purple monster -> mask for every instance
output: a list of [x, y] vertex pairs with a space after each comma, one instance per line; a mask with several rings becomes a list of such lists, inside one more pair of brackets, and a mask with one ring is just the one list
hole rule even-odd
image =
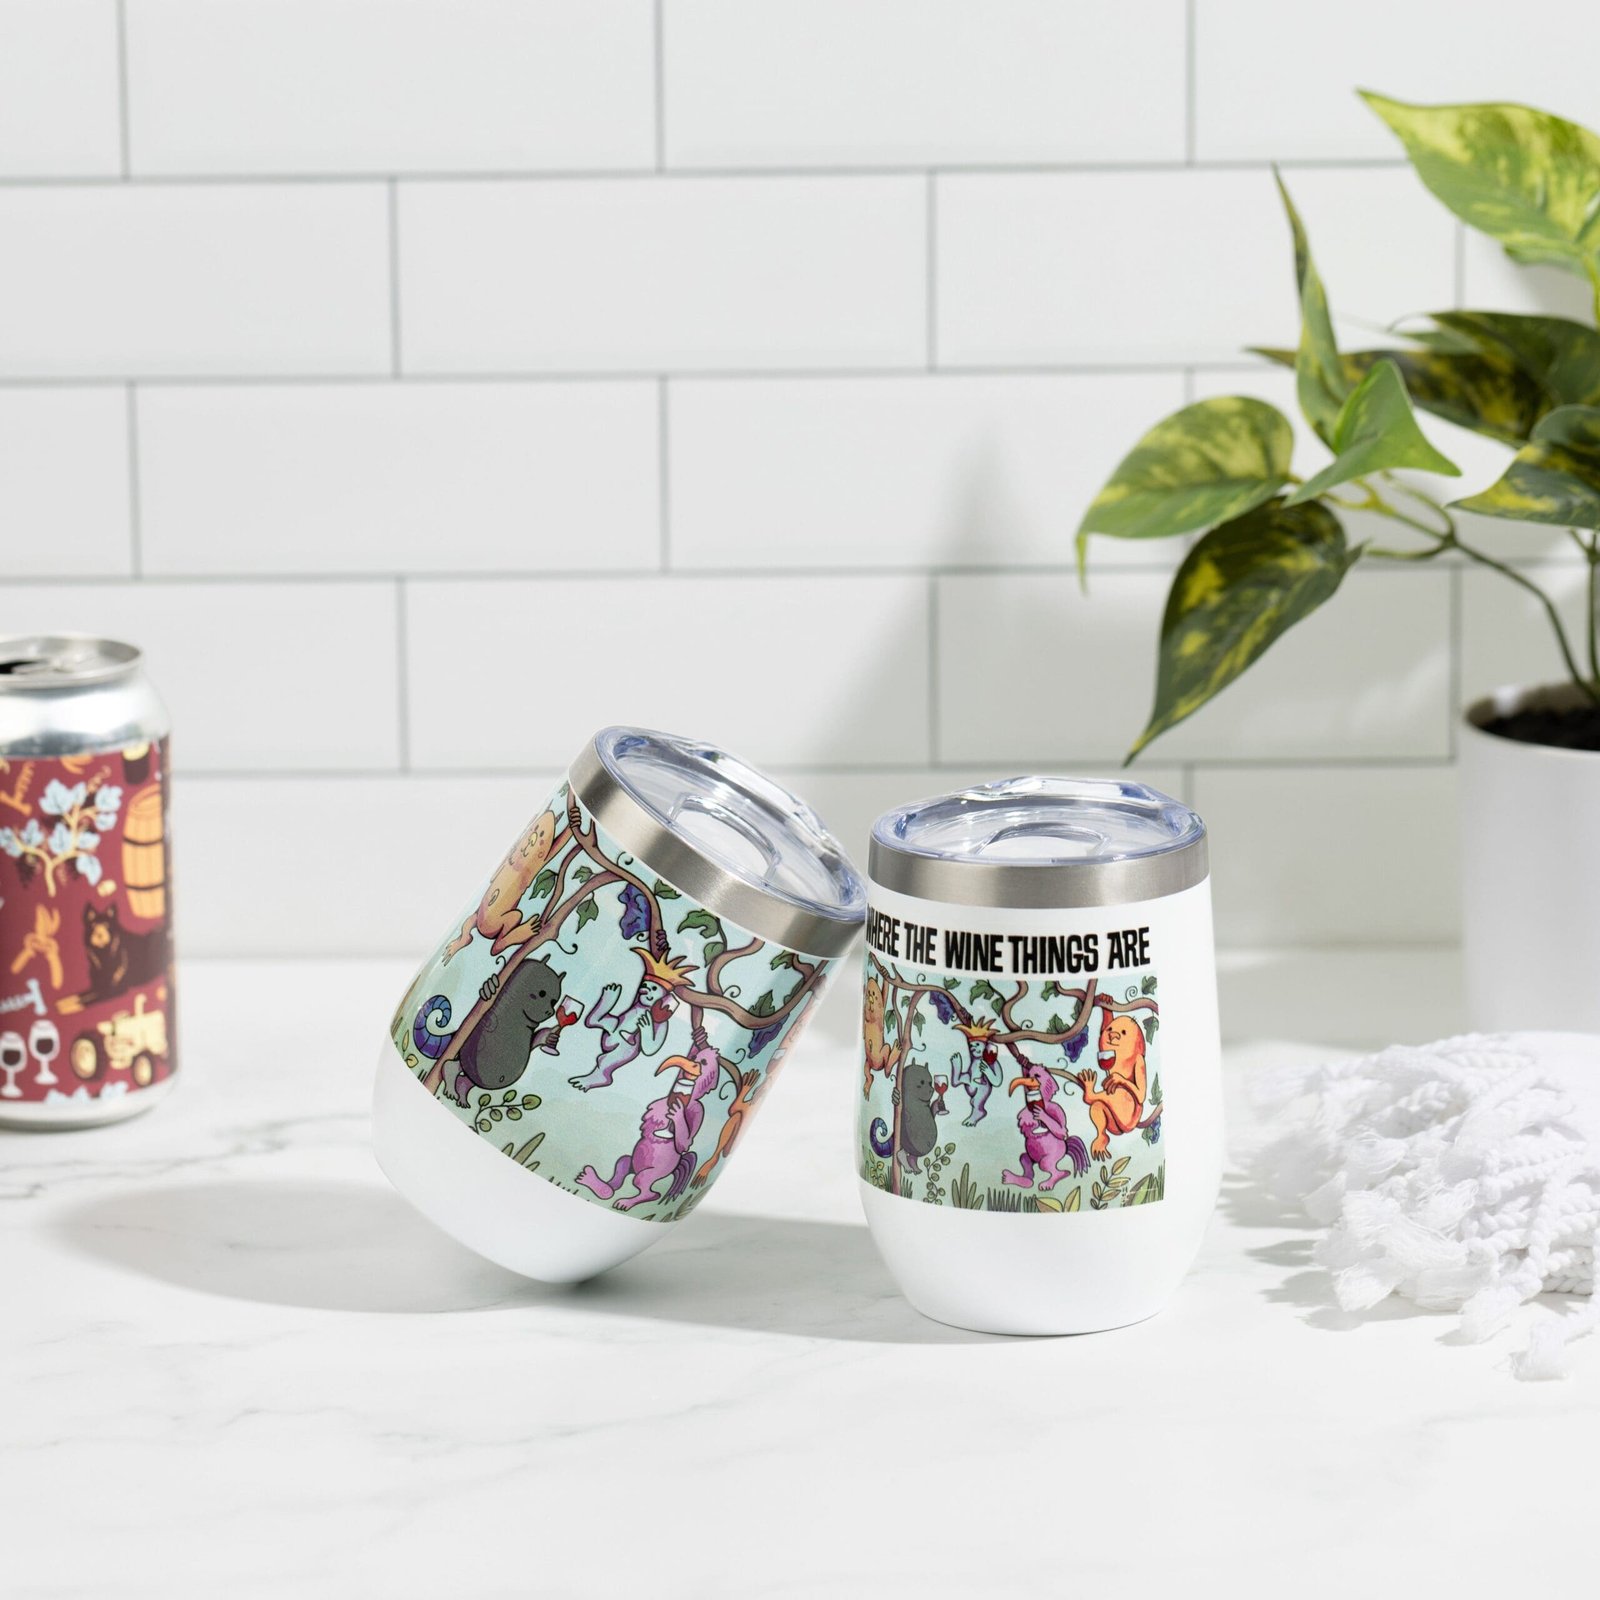
[[1024, 1104], [1016, 1119], [1024, 1141], [1019, 1173], [1003, 1170], [1001, 1182], [1032, 1189], [1037, 1175], [1041, 1190], [1048, 1190], [1067, 1177], [1081, 1175], [1088, 1167], [1088, 1152], [1083, 1140], [1068, 1131], [1063, 1103], [1058, 1103], [1059, 1085], [1047, 1066], [1028, 1064], [1023, 1074], [1010, 1081], [1009, 1090], [1024, 1089]]
[[[617, 1209], [630, 1210], [649, 1201], [673, 1201], [683, 1192], [695, 1168], [693, 1142], [704, 1120], [704, 1098], [718, 1082], [719, 1061], [715, 1049], [704, 1045], [687, 1056], [669, 1056], [657, 1070], [657, 1075], [671, 1067], [677, 1075], [667, 1094], [647, 1105], [641, 1117], [639, 1138], [630, 1152], [620, 1157], [608, 1182], [591, 1164], [576, 1177], [578, 1183], [602, 1200], [613, 1200]], [[616, 1199], [620, 1188], [631, 1175], [636, 1193]], [[664, 1194], [656, 1193], [656, 1186], [668, 1177], [672, 1181]]]

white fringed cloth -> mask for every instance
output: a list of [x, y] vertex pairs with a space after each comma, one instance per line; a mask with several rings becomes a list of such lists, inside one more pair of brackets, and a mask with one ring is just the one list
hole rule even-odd
[[1528, 1037], [1466, 1036], [1421, 1047], [1394, 1046], [1361, 1059], [1273, 1074], [1257, 1097], [1285, 1131], [1262, 1151], [1263, 1177], [1283, 1199], [1298, 1201], [1328, 1231], [1315, 1256], [1331, 1273], [1338, 1305], [1349, 1311], [1367, 1310], [1393, 1294], [1426, 1309], [1459, 1313], [1462, 1337], [1482, 1341], [1513, 1322], [1535, 1296], [1551, 1293], [1582, 1297], [1574, 1306], [1529, 1314], [1531, 1332], [1512, 1369], [1524, 1379], [1566, 1376], [1571, 1342], [1600, 1326], [1600, 1299], [1595, 1293], [1600, 1233], [1600, 1153], [1586, 1137], [1559, 1070], [1530, 1053]]

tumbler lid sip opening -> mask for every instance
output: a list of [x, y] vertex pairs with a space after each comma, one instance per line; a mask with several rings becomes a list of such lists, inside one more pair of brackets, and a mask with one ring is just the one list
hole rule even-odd
[[575, 762], [571, 774], [574, 791], [604, 829], [634, 855], [714, 913], [763, 938], [811, 955], [833, 958], [846, 952], [865, 920], [865, 886], [842, 847], [811, 808], [784, 787], [729, 752], [703, 742], [641, 728], [609, 727], [599, 732]]
[[888, 811], [874, 823], [867, 870], [873, 883], [908, 895], [966, 905], [1049, 909], [1124, 904], [1171, 895], [1201, 882], [1208, 873], [1206, 825], [1191, 808], [1147, 785], [1132, 781], [1020, 776], [956, 791]]

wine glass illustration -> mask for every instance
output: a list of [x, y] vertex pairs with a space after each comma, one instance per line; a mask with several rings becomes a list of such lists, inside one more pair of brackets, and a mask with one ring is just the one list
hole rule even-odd
[[33, 1081], [37, 1087], [48, 1087], [58, 1084], [60, 1080], [51, 1070], [50, 1063], [60, 1052], [61, 1044], [59, 1032], [54, 1023], [48, 1019], [39, 1019], [32, 1025], [28, 1041], [28, 1048], [39, 1064], [39, 1069]]
[[0, 1098], [23, 1098], [22, 1091], [15, 1086], [15, 1078], [27, 1061], [27, 1053], [23, 1037], [14, 1031], [8, 1031], [0, 1035], [0, 1070], [6, 1074], [5, 1084], [0, 1089]]

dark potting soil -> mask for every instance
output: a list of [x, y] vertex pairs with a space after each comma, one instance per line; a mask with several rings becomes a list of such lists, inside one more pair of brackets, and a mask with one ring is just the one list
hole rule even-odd
[[1483, 731], [1519, 742], [1550, 747], [1600, 752], [1600, 707], [1583, 706], [1566, 709], [1531, 709], [1518, 711], [1483, 724]]

